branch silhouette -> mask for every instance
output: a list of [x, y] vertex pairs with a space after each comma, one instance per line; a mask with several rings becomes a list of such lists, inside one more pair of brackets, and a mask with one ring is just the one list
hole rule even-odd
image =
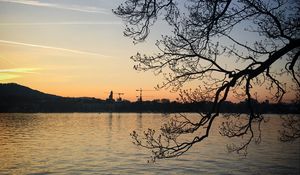
[[[165, 21], [173, 28], [172, 34], [163, 35], [156, 45], [160, 52], [150, 56], [138, 53], [130, 58], [137, 63], [134, 68], [140, 71], [153, 71], [157, 74], [163, 74], [166, 80], [157, 88], [171, 88], [175, 91], [180, 91], [181, 101], [186, 102], [212, 101], [213, 105], [208, 113], [199, 113], [198, 121], [192, 121], [182, 114], [178, 114], [166, 124], [161, 127], [159, 135], [152, 128], [140, 135], [136, 131], [131, 134], [135, 144], [153, 150], [153, 162], [157, 159], [177, 157], [189, 150], [192, 146], [208, 137], [215, 118], [219, 116], [221, 104], [228, 99], [229, 93], [240, 99], [246, 101], [249, 111], [247, 115], [233, 114], [237, 120], [223, 123], [220, 127], [220, 134], [229, 138], [245, 136], [247, 139], [239, 145], [228, 146], [228, 150], [246, 154], [248, 145], [254, 140], [258, 144], [261, 139], [260, 128], [261, 122], [266, 121], [263, 116], [255, 108], [257, 92], [254, 91], [254, 87], [265, 87], [269, 93], [269, 99], [275, 102], [280, 102], [288, 90], [294, 87], [299, 88], [300, 27], [300, 3], [295, 1], [283, 0], [264, 1], [260, 0], [243, 0], [239, 1], [231, 0], [192, 0], [186, 1], [164, 0], [127, 0], [112, 12], [118, 16], [126, 22], [125, 36], [130, 37], [137, 43], [142, 42], [147, 38], [153, 24], [158, 20]], [[285, 120], [290, 132], [281, 131], [283, 141], [299, 137], [299, 131], [290, 128], [295, 128], [293, 123], [299, 123], [299, 120]], [[182, 90], [183, 85], [192, 81], [199, 82], [199, 87], [194, 90]], [[182, 141], [181, 137], [190, 134], [195, 134], [196, 131], [203, 134], [197, 134], [189, 141]], [[228, 66], [223, 62], [228, 58], [233, 64]], [[282, 77], [287, 75], [290, 79], [287, 84]], [[258, 133], [253, 130], [256, 126]], [[248, 35], [253, 37], [243, 37]]]

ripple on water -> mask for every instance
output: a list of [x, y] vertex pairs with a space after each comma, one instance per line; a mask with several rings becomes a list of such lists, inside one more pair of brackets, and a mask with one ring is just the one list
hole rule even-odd
[[[205, 142], [198, 144], [183, 156], [179, 158], [164, 160], [160, 160], [156, 163], [147, 163], [151, 154], [147, 150], [139, 148], [132, 144], [129, 134], [132, 130], [144, 131], [148, 128], [158, 128], [166, 118], [160, 115], [148, 114], [78, 114], [0, 114], [0, 174], [225, 174], [300, 174], [300, 158], [299, 141], [295, 144], [286, 144], [278, 142], [277, 137], [268, 133], [274, 133], [278, 131], [277, 125], [271, 124], [278, 122], [279, 117], [273, 117], [269, 123], [272, 127], [265, 127], [262, 145], [249, 145], [249, 154], [245, 159], [234, 154], [228, 154], [225, 146], [229, 142], [219, 135], [218, 132], [212, 134]], [[219, 131], [215, 127], [213, 131]]]

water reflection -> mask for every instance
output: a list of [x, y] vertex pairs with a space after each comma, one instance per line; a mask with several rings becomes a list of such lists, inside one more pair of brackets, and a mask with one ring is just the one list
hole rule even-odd
[[111, 133], [112, 127], [112, 123], [113, 113], [108, 113], [108, 122], [109, 130]]
[[[263, 131], [263, 142], [259, 145], [250, 145], [249, 150], [249, 154], [246, 158], [238, 156], [234, 154], [227, 154], [225, 145], [231, 141], [218, 135], [218, 126], [216, 125], [210, 138], [202, 144], [198, 144], [185, 155], [179, 159], [164, 160], [156, 164], [148, 164], [146, 163], [150, 153], [146, 150], [134, 146], [131, 142], [129, 135], [132, 130], [137, 130], [142, 131], [148, 128], [152, 128], [159, 129], [162, 123], [168, 119], [168, 117], [160, 114], [130, 114], [126, 113], [82, 114], [75, 113], [73, 114], [0, 114], [0, 174], [19, 174], [38, 173], [45, 174], [49, 173], [72, 174], [170, 174], [299, 174], [300, 157], [299, 142], [292, 144], [284, 144], [278, 141], [276, 133], [280, 124], [279, 117], [274, 117], [262, 127]], [[219, 124], [222, 120], [216, 122]]]
[[136, 121], [136, 126], [138, 131], [141, 131], [143, 127], [142, 122], [142, 113], [137, 113], [136, 116], [137, 116]]

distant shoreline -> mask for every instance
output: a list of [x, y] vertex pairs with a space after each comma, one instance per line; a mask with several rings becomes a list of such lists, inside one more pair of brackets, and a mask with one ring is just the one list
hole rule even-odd
[[[170, 112], [166, 113], [158, 112], [0, 112], [0, 116], [2, 114], [77, 114], [75, 113], [82, 114], [160, 114], [164, 115], [181, 114], [200, 114], [196, 112]], [[266, 113], [262, 113], [262, 115], [299, 115], [300, 118], [300, 113]], [[220, 115], [225, 114], [248, 114], [246, 113], [220, 113]]]
[[[117, 101], [111, 100], [104, 100], [86, 97], [73, 98], [69, 97], [64, 97], [48, 94], [20, 85], [13, 83], [7, 84], [0, 84], [0, 113], [199, 113], [208, 112], [212, 107], [212, 102], [205, 101], [189, 103], [182, 103], [166, 99], [147, 101], [142, 101], [132, 102], [124, 100]], [[298, 109], [299, 103], [269, 103], [268, 101], [261, 103], [255, 100], [252, 102], [255, 112], [266, 114], [300, 114], [300, 109]], [[249, 112], [245, 101], [237, 103], [233, 103], [228, 101], [224, 101], [220, 109], [220, 113], [247, 113]]]

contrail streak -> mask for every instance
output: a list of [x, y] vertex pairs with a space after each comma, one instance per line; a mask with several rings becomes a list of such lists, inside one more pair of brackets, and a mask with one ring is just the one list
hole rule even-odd
[[73, 53], [80, 54], [96, 56], [105, 57], [111, 57], [109, 56], [96, 53], [83, 51], [70, 49], [56, 47], [41, 45], [32, 44], [19, 42], [3, 40], [0, 40], [0, 43], [4, 43], [9, 44], [25, 46], [32, 47], [47, 49], [51, 49], [61, 51]]
[[121, 22], [117, 21], [97, 22], [83, 22], [76, 21], [72, 22], [43, 22], [27, 23], [0, 23], [0, 26], [23, 26], [40, 25], [121, 25]]
[[10, 69], [0, 69], [0, 73], [35, 73], [35, 71], [40, 70], [42, 69], [39, 68], [14, 68]]
[[44, 7], [60, 9], [75, 11], [91, 13], [96, 13], [109, 14], [107, 10], [102, 8], [87, 6], [78, 6], [66, 5], [51, 3], [47, 3], [34, 0], [0, 0], [0, 2], [4, 2], [20, 4], [33, 6]]

